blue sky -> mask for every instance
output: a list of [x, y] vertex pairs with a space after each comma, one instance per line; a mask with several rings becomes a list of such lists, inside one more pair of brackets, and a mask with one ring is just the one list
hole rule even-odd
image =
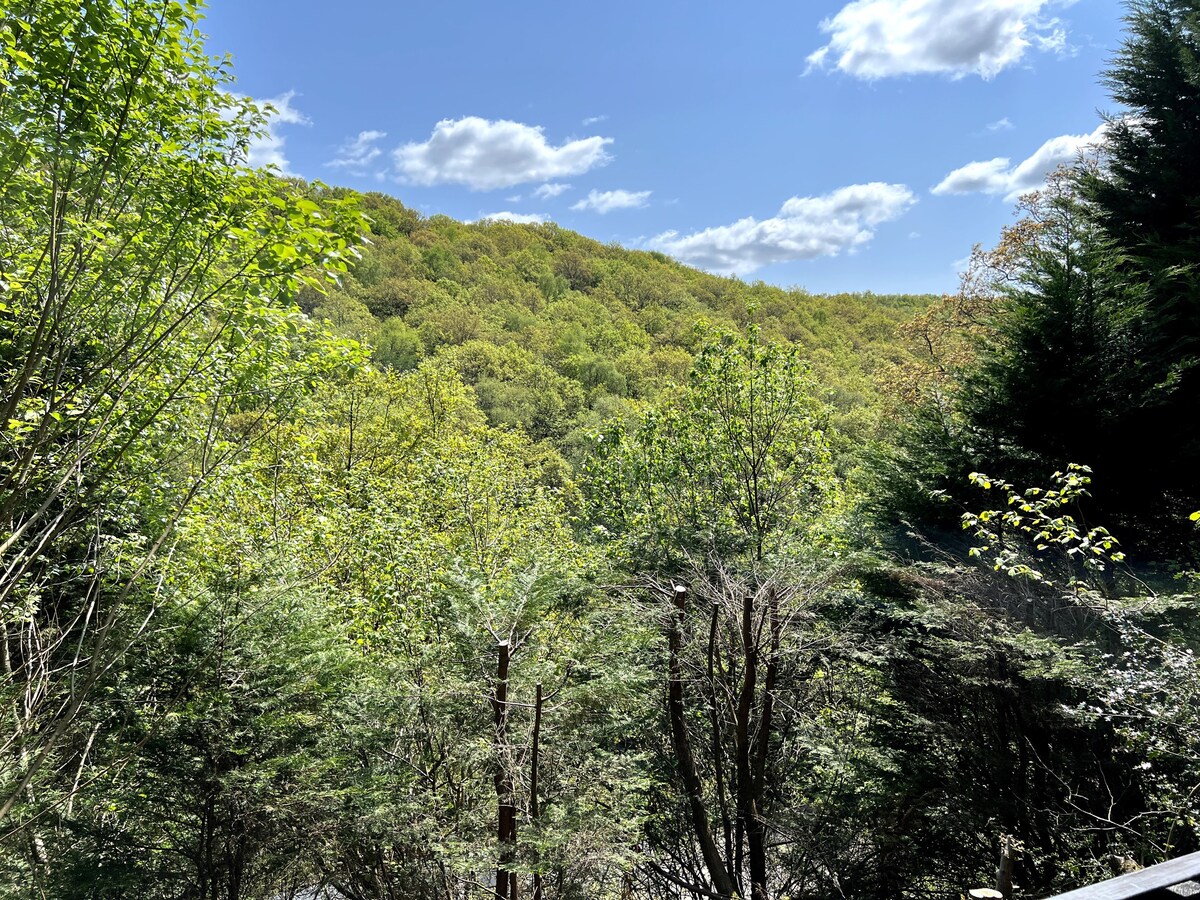
[[211, 0], [203, 29], [211, 54], [231, 53], [239, 91], [273, 103], [279, 112], [253, 158], [306, 178], [391, 194], [424, 213], [470, 220], [493, 214], [553, 221], [599, 240], [665, 252], [703, 269], [815, 291], [942, 292], [957, 287], [957, 271], [975, 243], [992, 244], [1012, 217], [1016, 193], [1035, 186], [1055, 163], [1072, 158], [1101, 124], [1100, 111], [1115, 112], [1099, 76], [1121, 39], [1123, 5], [1117, 0], [823, 0], [730, 4], [693, 0], [587, 3], [465, 0], [419, 3], [372, 0]]

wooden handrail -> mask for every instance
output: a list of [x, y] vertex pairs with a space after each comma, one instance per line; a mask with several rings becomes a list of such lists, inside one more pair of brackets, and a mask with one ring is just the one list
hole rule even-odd
[[1171, 891], [1167, 889], [1192, 881], [1200, 881], [1200, 851], [1056, 896], [1049, 900], [1167, 900], [1171, 898], [1193, 896], [1193, 892]]

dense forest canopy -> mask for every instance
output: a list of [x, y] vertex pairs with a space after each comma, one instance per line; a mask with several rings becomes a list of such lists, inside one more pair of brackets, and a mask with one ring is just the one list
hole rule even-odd
[[[816, 295], [709, 275], [676, 263], [662, 255], [606, 246], [550, 224], [524, 225], [498, 221], [464, 224], [439, 216], [425, 218], [383, 194], [366, 194], [356, 199], [371, 223], [370, 245], [336, 288], [301, 292], [300, 306], [339, 333], [369, 343], [376, 366], [404, 372], [434, 358], [450, 364], [471, 385], [490, 423], [517, 428], [581, 460], [588, 432], [658, 396], [667, 384], [685, 382], [700, 340], [698, 321], [737, 330], [756, 323], [768, 338], [801, 346], [826, 400], [836, 408], [840, 433], [851, 439], [872, 439], [882, 408], [878, 385], [887, 372], [912, 361], [911, 351], [895, 338], [895, 327], [937, 299], [930, 296]], [[328, 195], [345, 198], [348, 192], [333, 189]]]
[[194, 0], [0, 0], [0, 762], [0, 897], [261, 900], [280, 898], [922, 898], [993, 886], [1003, 897], [1038, 897], [1200, 848], [1200, 681], [1195, 573], [1200, 505], [1196, 142], [1200, 133], [1200, 6], [1193, 0], [1133, 0], [1126, 39], [1105, 77], [1123, 111], [1108, 120], [1103, 145], [1020, 202], [1017, 222], [974, 258], [955, 296], [818, 295], [705, 274], [660, 255], [601, 244], [555, 226], [425, 217], [392, 197], [302, 182], [245, 164], [266, 114], [231, 91], [229, 64], [206, 56]]

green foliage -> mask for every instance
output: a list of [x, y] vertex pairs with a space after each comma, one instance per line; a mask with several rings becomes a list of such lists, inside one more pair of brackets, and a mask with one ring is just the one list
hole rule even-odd
[[541, 440], [562, 434], [584, 406], [584, 393], [575, 381], [560, 374], [529, 352], [514, 344], [499, 346], [483, 341], [470, 341], [440, 357], [474, 387], [478, 402], [492, 424], [518, 428], [534, 439]]
[[295, 404], [316, 382], [360, 361], [360, 351], [315, 327], [289, 300], [302, 285], [315, 285], [346, 271], [362, 223], [351, 200], [340, 200], [235, 164], [266, 120], [261, 110], [227, 92], [228, 73], [204, 53], [194, 29], [198, 4], [142, 0], [98, 4], [52, 0], [0, 5], [0, 33], [7, 49], [0, 64], [0, 200], [7, 212], [0, 272], [6, 295], [0, 314], [0, 411], [5, 451], [0, 456], [0, 529], [6, 570], [0, 580], [0, 618], [8, 663], [0, 678], [4, 712], [0, 713], [0, 817], [32, 822], [45, 811], [41, 777], [71, 763], [73, 727], [101, 679], [151, 627], [163, 572], [158, 560], [188, 504], [222, 476], [258, 430], [238, 426]]
[[[973, 471], [998, 472], [1011, 479], [1040, 484], [1070, 463], [1083, 463], [1097, 473], [1099, 488], [1081, 504], [1089, 517], [1101, 519], [1130, 537], [1130, 549], [1144, 557], [1187, 557], [1187, 534], [1181, 530], [1190, 476], [1167, 474], [1163, 460], [1190, 452], [1189, 419], [1179, 408], [1169, 417], [1160, 414], [1177, 401], [1174, 380], [1155, 368], [1166, 359], [1153, 336], [1154, 289], [1149, 281], [1130, 276], [1130, 258], [1096, 220], [1096, 207], [1082, 198], [1073, 179], [1063, 172], [1042, 192], [1023, 199], [1024, 220], [1006, 233], [997, 250], [979, 260], [980, 270], [970, 278], [970, 288], [987, 298], [960, 297], [959, 306], [971, 305], [965, 340], [973, 350], [937, 379], [905, 418], [900, 447], [883, 467], [895, 484], [880, 486], [895, 512], [923, 523], [949, 525], [944, 513], [924, 500], [929, 491], [955, 491]], [[1180, 458], [1176, 472], [1192, 471]]]
[[[833, 409], [835, 452], [843, 469], [851, 468], [860, 444], [876, 437], [883, 405], [875, 382], [886, 370], [911, 356], [897, 339], [896, 327], [933, 299], [920, 296], [814, 295], [714, 277], [676, 264], [660, 254], [647, 254], [599, 244], [555, 226], [484, 222], [467, 225], [441, 217], [425, 219], [393, 199], [369, 193], [358, 200], [381, 227], [342, 283], [345, 294], [365, 306], [377, 320], [397, 319], [417, 331], [424, 353], [459, 358], [461, 349], [480, 357], [484, 343], [513, 370], [499, 373], [493, 365], [460, 368], [496, 424], [519, 425], [581, 462], [580, 435], [605, 417], [599, 411], [624, 408], [609, 399], [653, 400], [666, 386], [684, 380], [698, 346], [694, 323], [702, 317], [724, 328], [761, 327], [766, 340], [796, 342]], [[357, 307], [344, 334], [376, 344], [394, 339], [398, 322], [373, 333]], [[553, 411], [533, 411], [537, 389], [525, 382], [533, 362], [544, 369], [537, 380], [565, 405]], [[306, 309], [330, 305], [311, 294], [300, 299]], [[340, 317], [320, 308], [316, 314], [337, 323]], [[392, 351], [376, 348], [376, 360], [382, 363]], [[575, 385], [551, 384], [548, 372]]]
[[[1190, 0], [1139, 0], [1130, 4], [1129, 35], [1105, 78], [1127, 113], [1110, 119], [1095, 158], [1057, 175], [1040, 195], [1024, 203], [1024, 218], [968, 278], [959, 305], [977, 312], [964, 326], [982, 338], [971, 358], [959, 361], [940, 397], [930, 397], [918, 425], [910, 430], [908, 475], [942, 489], [978, 469], [1037, 484], [1069, 462], [1084, 462], [1097, 472], [1099, 487], [1085, 508], [1129, 536], [1130, 551], [1145, 559], [1187, 561], [1195, 553], [1184, 520], [1200, 494], [1200, 432], [1193, 412], [1200, 400], [1200, 297], [1194, 217], [1200, 186], [1193, 161], [1200, 150], [1195, 123], [1200, 116], [1200, 69], [1197, 65], [1197, 8]], [[931, 416], [941, 419], [940, 430], [926, 427]], [[907, 513], [927, 512], [908, 503]]]
[[[1200, 244], [1195, 228], [1195, 211], [1200, 199], [1200, 178], [1192, 163], [1200, 149], [1195, 123], [1200, 117], [1200, 10], [1188, 0], [1134, 0], [1127, 18], [1129, 33], [1107, 74], [1106, 82], [1128, 114], [1110, 120], [1098, 167], [1079, 174], [1080, 189], [1093, 206], [1096, 219], [1121, 253], [1121, 273], [1130, 281], [1145, 285], [1145, 302], [1137, 317], [1145, 346], [1134, 375], [1144, 392], [1146, 401], [1122, 415], [1124, 433], [1113, 436], [1120, 450], [1118, 475], [1128, 482], [1120, 503], [1134, 512], [1138, 526], [1171, 553], [1186, 553], [1190, 536], [1181, 524], [1200, 492], [1200, 426], [1192, 413], [1200, 399], [1200, 274], [1196, 262]], [[1158, 517], [1165, 521], [1160, 530], [1153, 523]]]
[[[1011, 484], [973, 472], [970, 481], [985, 490], [997, 489], [1007, 495], [1005, 508], [963, 513], [962, 527], [971, 532], [978, 543], [969, 551], [972, 557], [987, 556], [995, 571], [1045, 582], [1047, 576], [1031, 564], [1031, 551], [1035, 557], [1053, 549], [1060, 558], [1092, 572], [1103, 572], [1107, 564], [1123, 562], [1124, 552], [1115, 549], [1118, 541], [1101, 525], [1084, 531], [1072, 515], [1062, 513], [1063, 508], [1075, 505], [1085, 496], [1091, 480], [1088, 467], [1072, 463], [1065, 472], [1056, 472], [1052, 477], [1053, 488], [1032, 487], [1018, 492]], [[1080, 592], [1085, 587], [1077, 578], [1071, 578], [1068, 587]]]
[[67, 803], [64, 827], [43, 830], [41, 837], [55, 862], [47, 873], [31, 872], [47, 896], [164, 898], [178, 896], [179, 885], [197, 885], [220, 897], [263, 896], [316, 876], [305, 853], [310, 840], [307, 827], [338, 801], [336, 775], [340, 759], [328, 752], [329, 734], [352, 728], [357, 687], [368, 675], [362, 662], [342, 640], [317, 596], [298, 593], [278, 571], [248, 575], [216, 566], [209, 591], [195, 593], [196, 581], [189, 582], [187, 600], [164, 611], [161, 626], [143, 642], [140, 653], [99, 686], [100, 703], [84, 717], [91, 743], [77, 770], [90, 787]]
[[338, 334], [356, 340], [363, 340], [373, 335], [376, 330], [377, 322], [363, 304], [339, 291], [333, 290], [327, 293], [311, 312], [311, 316], [314, 320], [326, 323]]
[[[516, 859], [523, 872], [567, 873], [579, 890], [596, 897], [615, 891], [612, 873], [630, 860], [641, 809], [636, 754], [625, 740], [644, 717], [645, 673], [638, 660], [642, 627], [628, 611], [607, 600], [593, 585], [605, 569], [602, 557], [575, 542], [562, 504], [562, 461], [517, 433], [488, 427], [470, 390], [444, 362], [431, 362], [405, 374], [365, 372], [343, 385], [328, 384], [294, 420], [276, 427], [242, 468], [241, 479], [195, 514], [211, 545], [205, 557], [242, 560], [242, 576], [251, 578], [278, 553], [324, 601], [334, 631], [363, 655], [351, 680], [339, 684], [338, 730], [323, 736], [312, 764], [330, 766], [300, 792], [312, 830], [297, 846], [293, 869], [328, 875], [363, 892], [380, 883], [403, 895], [436, 896], [461, 879], [480, 881], [501, 852], [494, 839], [495, 773], [501, 766], [517, 787], [522, 822]], [[511, 646], [509, 741], [497, 747], [490, 697], [498, 639]], [[529, 741], [536, 684], [555, 694], [540, 723], [539, 798], [547, 814], [532, 815]], [[583, 840], [590, 863], [578, 864]]]
[[[1075, 465], [1055, 475], [1053, 488], [1016, 490], [1012, 485], [975, 472], [971, 480], [986, 492], [997, 488], [1007, 497], [1005, 508], [964, 514], [961, 521], [977, 540], [969, 555], [987, 558], [988, 568], [1006, 581], [975, 592], [977, 604], [990, 593], [994, 623], [1025, 645], [1035, 641], [1045, 648], [1065, 694], [1054, 729], [1090, 731], [1097, 762], [1109, 787], [1110, 800], [1097, 806], [1085, 792], [1070, 800], [1062, 814], [1072, 821], [1082, 814], [1084, 821], [1071, 827], [1100, 833], [1111, 859], [1160, 859], [1190, 850], [1197, 843], [1194, 766], [1199, 731], [1190, 699], [1200, 688], [1200, 670], [1195, 661], [1194, 597], [1187, 595], [1156, 596], [1145, 583], [1131, 577], [1115, 538], [1103, 527], [1084, 528], [1067, 509], [1076, 508], [1091, 482], [1088, 468]], [[1063, 848], [1055, 856], [1029, 859], [1026, 878], [1057, 877], [1093, 880], [1102, 877], [1083, 863], [1062, 861], [1078, 851]], [[1063, 759], [1040, 756], [1037, 763], [1064, 784], [1080, 776], [1062, 771]], [[1063, 837], [1079, 840], [1059, 825]], [[1038, 845], [1025, 838], [1027, 851]]]
[[826, 437], [828, 410], [813, 397], [813, 385], [796, 349], [762, 341], [756, 327], [743, 336], [703, 327], [701, 346], [688, 385], [645, 414], [634, 429], [613, 428], [598, 436], [597, 454], [588, 471], [585, 489], [600, 528], [623, 541], [636, 558], [665, 561], [685, 553], [750, 554], [758, 560], [811, 530], [833, 500], [835, 481]]
[[[1164, 275], [1173, 283], [1158, 285], [1163, 303], [1181, 302], [1182, 312], [1192, 300], [1178, 292], [1194, 290], [1196, 236], [1192, 227], [1195, 199], [1200, 196], [1200, 177], [1188, 163], [1200, 148], [1194, 124], [1200, 114], [1200, 12], [1192, 0], [1132, 0], [1126, 20], [1130, 30], [1104, 79], [1114, 98], [1128, 113], [1109, 119], [1100, 169], [1085, 173], [1082, 182], [1087, 195], [1097, 206], [1104, 229], [1154, 273]], [[1193, 320], [1182, 321], [1189, 343], [1194, 339]]]
[[742, 334], [701, 325], [696, 329], [700, 344], [687, 386], [664, 397], [637, 421], [602, 434], [584, 481], [585, 506], [596, 534], [620, 549], [635, 573], [657, 585], [671, 578], [659, 617], [665, 624], [666, 659], [660, 662], [669, 682], [668, 723], [662, 727], [670, 736], [653, 758], [664, 784], [654, 803], [661, 810], [647, 830], [652, 859], [645, 870], [649, 892], [659, 893], [674, 883], [663, 867], [686, 885], [712, 885], [720, 895], [804, 891], [829, 887], [802, 859], [770, 846], [770, 834], [805, 830], [794, 811], [810, 800], [812, 755], [786, 743], [806, 739], [819, 743], [825, 735], [804, 720], [820, 692], [806, 677], [820, 663], [831, 634], [812, 612], [823, 596], [828, 565], [819, 553], [832, 547], [822, 530], [839, 491], [825, 434], [829, 411], [815, 398], [808, 370], [794, 348], [763, 340], [755, 325]]
[[400, 317], [390, 317], [380, 323], [372, 341], [372, 359], [379, 365], [397, 371], [407, 371], [415, 368], [424, 355], [424, 346], [417, 331], [409, 326]]
[[[1195, 228], [1196, 9], [1180, 0], [1139, 0], [1109, 83], [1135, 116], [1113, 121], [1099, 161], [1054, 180], [970, 273], [959, 297], [814, 295], [705, 275], [658, 255], [601, 245], [555, 226], [428, 219], [386, 196], [304, 185], [241, 166], [264, 114], [229, 91], [228, 65], [204, 54], [192, 0], [17, 0], [0, 4], [0, 196], [6, 214], [0, 276], [0, 897], [267, 899], [327, 886], [356, 899], [482, 897], [499, 871], [546, 900], [675, 896], [948, 897], [989, 879], [999, 842], [1019, 847], [1018, 889], [1036, 896], [1104, 874], [1101, 858], [1150, 860], [1200, 847], [1195, 599], [1135, 580], [1105, 522], [1137, 549], [1187, 556], [1197, 509]], [[959, 522], [976, 542], [908, 543], [923, 558], [884, 561], [843, 498], [947, 521], [935, 487], [983, 498]], [[859, 479], [858, 460], [898, 422], [908, 423], [883, 481]]]
[[[1107, 851], [1122, 857], [1136, 841], [1122, 841], [1122, 826], [1138, 815], [1136, 756], [1127, 752], [1112, 725], [1101, 717], [1077, 715], [1076, 706], [1100, 695], [1089, 661], [1100, 654], [1092, 647], [1073, 649], [1024, 626], [1028, 595], [1010, 599], [1011, 579], [987, 569], [941, 565], [907, 566], [872, 574], [889, 578], [891, 598], [868, 599], [847, 622], [849, 647], [868, 648], [881, 674], [882, 696], [862, 706], [853, 740], [861, 755], [876, 754], [865, 790], [843, 800], [846, 829], [867, 835], [881, 865], [868, 853], [850, 860], [846, 872], [858, 893], [877, 896], [954, 892], [956, 885], [993, 883], [1001, 834], [1020, 844], [1015, 881], [1022, 896], [1042, 896], [1112, 875], [1100, 859]], [[1095, 790], [1098, 781], [1108, 785], [1109, 792]]]
[[[902, 751], [906, 785], [968, 780], [987, 803], [955, 798], [956, 834], [979, 834], [981, 821], [1021, 842], [1017, 884], [1032, 894], [1117, 873], [1132, 863], [1155, 862], [1197, 848], [1194, 697], [1200, 680], [1195, 658], [1194, 599], [1163, 575], [1195, 559], [1194, 533], [1186, 520], [1197, 504], [1197, 402], [1196, 202], [1197, 10], [1193, 2], [1137, 0], [1130, 5], [1130, 35], [1107, 75], [1109, 85], [1129, 114], [1111, 119], [1096, 157], [1054, 177], [1045, 191], [1022, 202], [1023, 217], [989, 254], [977, 254], [961, 293], [914, 323], [917, 368], [899, 365], [896, 389], [902, 436], [870, 487], [891, 521], [903, 517], [937, 542], [911, 530], [906, 548], [928, 560], [903, 572], [919, 603], [984, 629], [950, 644], [917, 631], [893, 668], [930, 654], [931, 664], [892, 681], [897, 708], [917, 713], [934, 767], [926, 774]], [[937, 528], [952, 522], [952, 506], [930, 499], [957, 493], [973, 485], [961, 523], [975, 538], [970, 549]], [[1012, 676], [1035, 644], [1045, 656], [1044, 677]], [[965, 709], [986, 712], [975, 737], [954, 730]], [[964, 860], [947, 847], [946, 866], [957, 869]], [[986, 561], [975, 569], [958, 562], [968, 553]], [[1131, 567], [1106, 525], [1123, 537]], [[986, 497], [998, 489], [1004, 500], [992, 505]], [[1051, 482], [1049, 489], [1012, 487]]]

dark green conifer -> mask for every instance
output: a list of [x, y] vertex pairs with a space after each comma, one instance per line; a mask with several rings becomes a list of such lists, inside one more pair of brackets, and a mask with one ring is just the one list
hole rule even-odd
[[1135, 381], [1119, 431], [1109, 438], [1128, 470], [1122, 474], [1120, 503], [1139, 521], [1154, 519], [1187, 543], [1186, 515], [1200, 498], [1200, 305], [1200, 4], [1194, 0], [1133, 0], [1127, 20], [1130, 32], [1104, 79], [1123, 112], [1111, 117], [1099, 167], [1081, 172], [1078, 183], [1099, 225], [1112, 241], [1123, 279], [1145, 291], [1144, 302], [1135, 312], [1143, 348], [1136, 361]]

